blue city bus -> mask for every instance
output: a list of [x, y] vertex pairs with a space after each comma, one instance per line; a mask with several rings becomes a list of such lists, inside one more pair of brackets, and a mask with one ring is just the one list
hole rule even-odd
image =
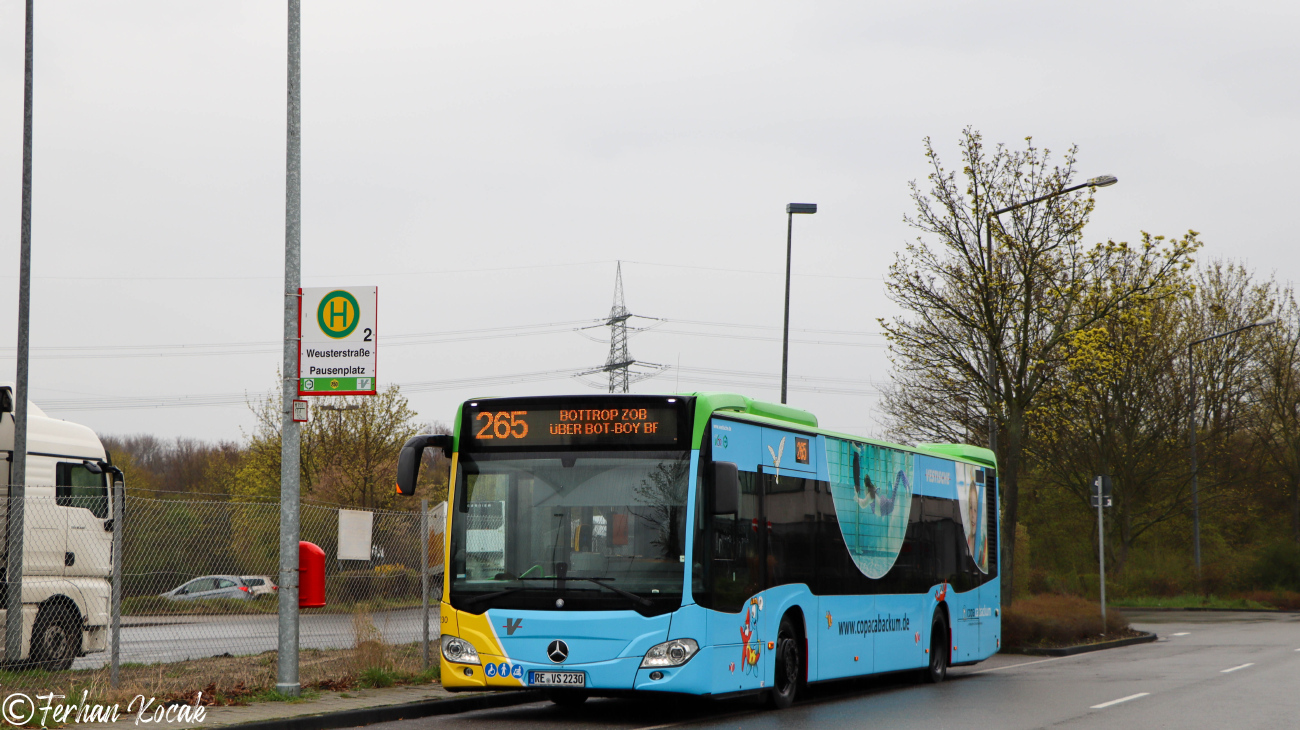
[[612, 395], [480, 399], [461, 404], [450, 436], [415, 436], [399, 457], [398, 491], [412, 494], [425, 447], [442, 448], [451, 461], [441, 612], [441, 682], [449, 691], [544, 687], [556, 703], [578, 703], [593, 695], [659, 692], [719, 697], [765, 692], [776, 707], [788, 706], [807, 683], [910, 670], [933, 682], [943, 681], [949, 666], [976, 663], [999, 651], [998, 504], [994, 456], [988, 449], [952, 444], [905, 447], [823, 430], [810, 412], [723, 392], [671, 395]]

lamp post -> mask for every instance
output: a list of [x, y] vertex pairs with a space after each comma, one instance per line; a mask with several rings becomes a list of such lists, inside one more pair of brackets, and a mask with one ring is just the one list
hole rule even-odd
[[[1089, 179], [1083, 183], [992, 211], [988, 216], [988, 224], [986, 228], [986, 284], [990, 289], [991, 294], [993, 271], [993, 249], [992, 228], [995, 223], [1000, 227], [998, 218], [1001, 214], [1025, 207], [1087, 187], [1095, 188], [1106, 187], [1116, 184], [1118, 180], [1115, 176], [1103, 175]], [[989, 384], [989, 411], [988, 415], [989, 449], [996, 454], [997, 441], [996, 413], [994, 406], [997, 396], [995, 361], [995, 344], [992, 331], [990, 331], [987, 358], [987, 372]]]
[[1199, 506], [1197, 449], [1197, 425], [1196, 412], [1197, 392], [1193, 362], [1193, 346], [1239, 333], [1254, 328], [1276, 324], [1277, 320], [1273, 318], [1265, 318], [1244, 326], [1187, 343], [1187, 354], [1190, 392], [1189, 407], [1189, 431], [1191, 470], [1191, 488], [1194, 529], [1194, 555], [1198, 589], [1201, 581], [1201, 552]]
[[787, 252], [784, 311], [782, 369], [780, 402], [785, 405], [787, 401], [788, 351], [789, 316], [790, 308], [791, 259], [792, 253], [792, 222], [794, 214], [815, 214], [817, 210], [817, 204], [791, 203], [786, 206], [788, 216], [787, 239]]

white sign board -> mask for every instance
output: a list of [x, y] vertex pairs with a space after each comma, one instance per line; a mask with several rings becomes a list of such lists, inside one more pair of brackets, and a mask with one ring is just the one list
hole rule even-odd
[[373, 513], [368, 511], [357, 511], [340, 509], [338, 513], [338, 560], [361, 560], [368, 561], [372, 559], [372, 541]]
[[377, 365], [377, 287], [330, 288], [317, 287], [300, 289], [299, 330], [298, 393], [302, 396], [325, 395], [373, 395], [377, 393], [376, 371]]

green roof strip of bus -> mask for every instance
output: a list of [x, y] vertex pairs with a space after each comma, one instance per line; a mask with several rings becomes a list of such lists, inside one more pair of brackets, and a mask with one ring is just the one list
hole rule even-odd
[[461, 431], [462, 418], [466, 401], [462, 401], [457, 407], [453, 422], [452, 431], [453, 447], [452, 454], [458, 453], [459, 448], [459, 439]]
[[986, 448], [965, 444], [918, 444], [915, 448], [921, 451], [925, 451], [963, 460], [978, 463], [991, 468], [996, 468], [996, 461], [994, 453]]
[[705, 428], [710, 417], [717, 411], [736, 413], [767, 418], [786, 424], [794, 424], [809, 428], [817, 428], [818, 424], [817, 417], [810, 412], [785, 405], [755, 400], [734, 393], [703, 392], [681, 394], [696, 397], [696, 404], [692, 438], [692, 447], [698, 449], [702, 441]]

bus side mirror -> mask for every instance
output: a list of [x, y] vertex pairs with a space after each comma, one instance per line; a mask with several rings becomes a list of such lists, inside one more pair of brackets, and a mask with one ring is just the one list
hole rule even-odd
[[400, 495], [409, 496], [414, 494], [423, 452], [426, 447], [441, 448], [445, 456], [450, 458], [453, 446], [452, 436], [441, 434], [423, 434], [412, 437], [405, 443], [399, 455], [397, 474], [397, 491]]
[[738, 514], [740, 499], [740, 489], [737, 464], [729, 462], [713, 462], [713, 514]]

